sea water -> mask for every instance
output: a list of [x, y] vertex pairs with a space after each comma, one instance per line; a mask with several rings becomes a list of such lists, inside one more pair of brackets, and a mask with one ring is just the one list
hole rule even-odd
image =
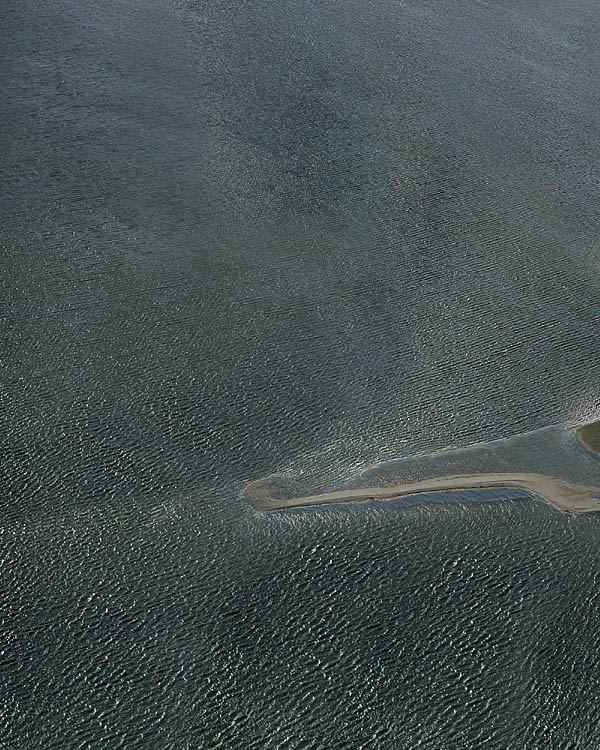
[[349, 480], [376, 463], [598, 418], [600, 275], [598, 237], [599, 100], [597, 94], [598, 4], [587, 0], [570, 4], [418, 0], [325, 2], [121, 0], [6, 0], [2, 28], [2, 357], [0, 572], [0, 746], [8, 748], [378, 748], [594, 748], [600, 746], [598, 576], [599, 520], [562, 513], [515, 490], [480, 495], [494, 502], [428, 501], [269, 515], [257, 513], [239, 495], [246, 483], [275, 472], [324, 487]]

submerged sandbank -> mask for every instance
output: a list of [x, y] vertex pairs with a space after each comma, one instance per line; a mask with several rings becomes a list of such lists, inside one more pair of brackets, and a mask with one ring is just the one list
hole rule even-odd
[[[575, 453], [570, 447], [573, 433], [592, 451], [600, 451], [600, 421], [578, 427], [556, 426], [512, 438], [419, 457], [396, 460], [383, 465], [383, 475], [374, 468], [352, 481], [370, 485], [353, 487], [315, 494], [298, 491], [291, 497], [281, 490], [282, 477], [270, 477], [251, 482], [242, 493], [260, 511], [270, 511], [373, 500], [390, 500], [411, 495], [449, 491], [513, 488], [521, 489], [561, 510], [577, 513], [600, 512], [600, 480], [593, 458], [591, 474], [589, 467], [577, 464]], [[568, 481], [546, 473], [548, 469], [554, 473], [561, 462], [572, 470], [559, 471]], [[595, 487], [585, 483], [578, 484], [582, 479], [599, 483]], [[522, 458], [524, 452], [531, 454], [526, 466]]]

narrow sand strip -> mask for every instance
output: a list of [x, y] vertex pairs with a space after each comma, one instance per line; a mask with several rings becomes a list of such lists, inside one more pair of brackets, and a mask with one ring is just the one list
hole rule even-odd
[[392, 499], [413, 494], [452, 490], [464, 490], [494, 488], [519, 488], [545, 500], [556, 508], [577, 513], [600, 512], [600, 488], [587, 487], [568, 483], [549, 476], [536, 474], [498, 473], [448, 476], [388, 487], [376, 487], [349, 489], [314, 495], [284, 499], [275, 498], [269, 493], [270, 483], [269, 479], [258, 480], [245, 487], [244, 493], [258, 510], [267, 511], [340, 503], [358, 502], [373, 499]]

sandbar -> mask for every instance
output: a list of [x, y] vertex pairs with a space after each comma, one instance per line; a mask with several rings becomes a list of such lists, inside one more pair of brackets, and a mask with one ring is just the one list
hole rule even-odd
[[492, 488], [520, 488], [534, 496], [541, 498], [558, 509], [579, 514], [584, 513], [600, 512], [600, 488], [588, 487], [570, 483], [546, 475], [531, 473], [490, 473], [446, 476], [387, 487], [374, 487], [346, 489], [320, 494], [281, 499], [272, 496], [269, 491], [271, 483], [268, 479], [257, 480], [246, 487], [244, 493], [252, 502], [255, 508], [262, 511], [271, 511], [343, 503], [353, 503], [375, 499], [389, 500], [415, 494], [457, 490], [468, 490]]

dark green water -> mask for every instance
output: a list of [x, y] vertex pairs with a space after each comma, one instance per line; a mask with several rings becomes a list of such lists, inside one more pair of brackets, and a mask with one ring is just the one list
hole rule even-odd
[[600, 363], [598, 5], [594, 2], [385, 2], [178, 2], [167, 0], [7, 0], [2, 9], [2, 165], [0, 416], [0, 749], [384, 748], [600, 748], [599, 519], [565, 515], [514, 491], [439, 501], [261, 516], [238, 497], [245, 483], [273, 472], [290, 472], [321, 486], [332, 486], [378, 461], [516, 435], [553, 424], [599, 418]]

